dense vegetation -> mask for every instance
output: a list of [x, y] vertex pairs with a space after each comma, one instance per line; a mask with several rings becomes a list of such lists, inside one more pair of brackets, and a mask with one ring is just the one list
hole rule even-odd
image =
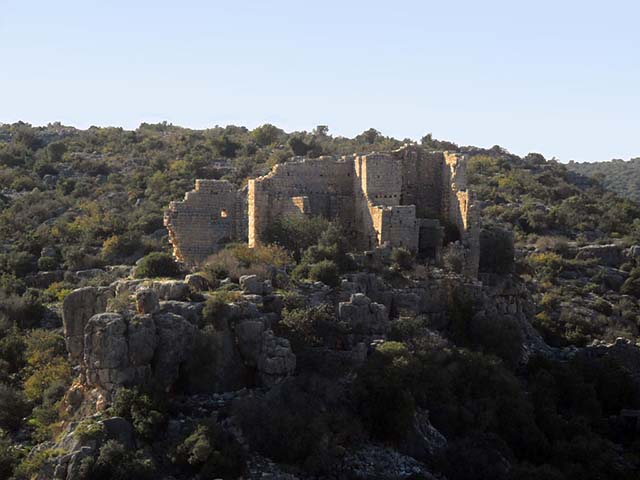
[[[270, 227], [272, 245], [253, 250], [235, 244], [210, 258], [202, 271], [211, 283], [292, 267], [280, 286], [285, 302], [278, 333], [289, 338], [300, 361], [301, 375], [261, 396], [251, 397], [233, 407], [253, 448], [264, 455], [319, 476], [329, 472], [350, 446], [368, 439], [402, 449], [414, 417], [428, 411], [431, 423], [448, 438], [448, 447], [429, 463], [451, 480], [526, 478], [575, 479], [636, 478], [640, 449], [639, 435], [610, 420], [624, 408], [640, 408], [640, 399], [626, 371], [613, 361], [577, 356], [568, 362], [535, 356], [524, 366], [517, 363], [519, 334], [485, 322], [471, 325], [469, 308], [460, 302], [450, 313], [452, 327], [435, 337], [418, 318], [400, 318], [390, 336], [352, 376], [347, 364], [323, 348], [345, 327], [335, 322], [335, 313], [322, 308], [307, 308], [287, 282], [308, 279], [336, 287], [342, 274], [355, 268], [338, 227], [320, 219], [284, 220]], [[56, 436], [66, 416], [60, 405], [73, 377], [60, 330], [60, 302], [71, 289], [91, 283], [109, 283], [108, 269], [89, 278], [71, 272], [120, 264], [135, 265], [137, 277], [171, 277], [181, 272], [172, 260], [162, 220], [163, 207], [192, 188], [195, 178], [225, 178], [237, 185], [294, 155], [318, 156], [394, 149], [406, 143], [370, 129], [352, 139], [331, 136], [323, 125], [310, 132], [287, 133], [269, 124], [252, 130], [232, 126], [196, 131], [165, 124], [142, 125], [134, 131], [94, 127], [83, 131], [55, 124], [43, 127], [16, 124], [0, 126], [0, 477], [29, 478], [53, 451], [27, 455], [31, 446]], [[640, 325], [640, 266], [637, 261], [611, 266], [576, 256], [581, 246], [615, 243], [623, 248], [640, 243], [640, 205], [607, 191], [598, 180], [575, 175], [564, 166], [533, 153], [521, 159], [498, 147], [486, 150], [458, 146], [426, 136], [420, 142], [429, 149], [461, 149], [471, 156], [467, 174], [480, 202], [484, 219], [482, 273], [521, 276], [537, 302], [535, 325], [549, 344], [559, 347], [584, 345], [623, 336], [636, 342]], [[233, 476], [244, 470], [244, 453], [217, 423], [204, 420], [177, 444], [166, 447], [171, 453], [165, 461], [186, 475]], [[122, 390], [111, 411], [131, 422], [138, 437], [152, 444], [166, 432], [171, 410], [155, 392]], [[103, 445], [96, 460], [83, 466], [89, 478], [154, 478], [158, 470], [144, 449], [130, 451], [112, 440]], [[239, 293], [233, 282], [218, 287], [205, 304], [201, 330], [214, 331]], [[379, 273], [398, 285], [409, 276], [415, 261], [407, 250], [394, 250], [391, 266]], [[211, 353], [206, 343], [193, 345], [197, 355], [186, 383], [197, 384]], [[100, 435], [91, 422], [80, 429], [83, 435]], [[56, 280], [44, 289], [38, 283], [53, 274]]]
[[597, 179], [607, 188], [623, 197], [631, 199], [635, 201], [640, 201], [640, 158], [635, 158], [628, 161], [619, 160], [615, 160], [600, 162], [588, 162], [580, 163], [571, 161], [567, 166], [569, 170], [585, 176]]

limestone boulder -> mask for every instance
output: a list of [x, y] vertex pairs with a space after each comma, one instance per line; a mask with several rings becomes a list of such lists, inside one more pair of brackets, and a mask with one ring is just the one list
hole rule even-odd
[[611, 267], [618, 267], [623, 261], [623, 250], [619, 245], [611, 244], [606, 245], [591, 245], [579, 248], [576, 257], [579, 260], [588, 260], [592, 259], [597, 261], [599, 264]]
[[90, 318], [85, 328], [84, 355], [84, 363], [86, 367], [87, 379], [90, 384], [102, 386], [106, 389], [110, 389], [117, 385], [127, 384], [130, 379], [128, 356], [129, 348], [126, 336], [127, 328], [126, 322], [122, 315], [115, 313], [101, 313]]
[[83, 348], [85, 327], [89, 319], [95, 314], [105, 312], [108, 299], [113, 296], [113, 290], [107, 287], [84, 287], [73, 291], [66, 296], [63, 302], [62, 306], [63, 328], [67, 349], [72, 359], [77, 361], [81, 359], [83, 355]]
[[205, 291], [209, 289], [209, 283], [207, 279], [203, 275], [197, 274], [190, 274], [185, 277], [185, 283], [189, 286], [191, 290], [198, 292]]
[[167, 281], [153, 281], [148, 287], [155, 292], [161, 300], [168, 300], [183, 301], [188, 299], [190, 294], [190, 288], [186, 282], [178, 280], [171, 280]]
[[129, 365], [135, 367], [145, 367], [151, 364], [158, 343], [156, 333], [156, 327], [152, 315], [137, 315], [128, 322], [128, 329], [127, 333], [129, 360]]
[[137, 289], [143, 284], [143, 279], [138, 279], [128, 280], [122, 279], [124, 280], [118, 280], [112, 283], [111, 286], [114, 290], [116, 296], [123, 295], [129, 295], [134, 294]]
[[296, 358], [287, 339], [275, 336], [271, 330], [265, 330], [262, 335], [262, 342], [257, 365], [259, 375], [261, 382], [264, 386], [270, 387], [278, 383], [295, 372], [296, 364]]
[[113, 439], [117, 441], [127, 449], [134, 449], [136, 444], [135, 441], [135, 437], [133, 428], [130, 422], [121, 417], [112, 417], [106, 419], [102, 422], [106, 435], [109, 439]]
[[243, 293], [251, 295], [263, 295], [263, 289], [264, 283], [255, 275], [244, 275], [239, 278], [240, 289], [242, 289]]
[[160, 312], [172, 313], [181, 316], [194, 325], [199, 325], [202, 317], [202, 313], [204, 306], [204, 302], [193, 302], [171, 301], [160, 302]]
[[180, 364], [187, 360], [188, 356], [197, 328], [181, 316], [170, 313], [160, 313], [154, 316], [157, 339], [157, 347], [155, 352], [153, 365], [154, 381], [160, 388], [168, 389], [178, 377]]
[[158, 296], [154, 290], [148, 289], [142, 289], [137, 291], [135, 295], [136, 303], [136, 307], [137, 313], [142, 314], [150, 314], [154, 313], [159, 310], [160, 306]]
[[338, 314], [339, 320], [348, 324], [356, 334], [386, 334], [389, 328], [388, 315], [387, 310], [385, 306], [371, 301], [367, 296], [361, 293], [352, 294], [349, 302], [340, 302], [338, 308]]
[[234, 328], [238, 349], [246, 365], [256, 367], [260, 356], [262, 344], [262, 336], [266, 329], [264, 321], [259, 319], [250, 319], [237, 322]]

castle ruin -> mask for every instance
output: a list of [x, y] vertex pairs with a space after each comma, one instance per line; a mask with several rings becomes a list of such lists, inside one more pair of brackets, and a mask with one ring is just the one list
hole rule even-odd
[[277, 219], [293, 215], [321, 216], [338, 222], [354, 247], [359, 250], [372, 250], [380, 246], [405, 247], [422, 259], [430, 258], [439, 261], [444, 242], [458, 240], [464, 249], [466, 274], [476, 277], [478, 265], [478, 218], [471, 194], [467, 189], [465, 172], [466, 156], [460, 153], [442, 152], [429, 152], [417, 146], [408, 145], [394, 152], [295, 160], [274, 166], [269, 174], [250, 180], [247, 187], [239, 190], [225, 180], [196, 180], [196, 189], [186, 194], [184, 200], [171, 202], [165, 214], [164, 222], [177, 259], [191, 265], [199, 263], [231, 241], [245, 241], [254, 246], [264, 241], [267, 227]]

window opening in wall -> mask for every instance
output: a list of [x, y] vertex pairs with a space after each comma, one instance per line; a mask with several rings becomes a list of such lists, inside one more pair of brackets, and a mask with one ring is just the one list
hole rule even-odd
[[228, 216], [227, 210], [225, 209], [221, 209], [220, 212], [220, 218], [227, 218]]

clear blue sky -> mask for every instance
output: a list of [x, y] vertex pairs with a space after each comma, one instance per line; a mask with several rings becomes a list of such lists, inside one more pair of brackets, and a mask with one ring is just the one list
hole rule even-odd
[[71, 1], [0, 0], [0, 122], [26, 121], [36, 125], [56, 121], [75, 126], [110, 125], [134, 128], [141, 122], [167, 121], [192, 128], [231, 124], [253, 127], [269, 121], [287, 130], [309, 130], [319, 124], [327, 124], [333, 134], [352, 136], [372, 126], [388, 135], [418, 139], [427, 133], [465, 145], [491, 146], [498, 143], [518, 155], [533, 151], [564, 160], [600, 160], [640, 156], [640, 4], [637, 0], [435, 1], [304, 1], [89, 0]]

